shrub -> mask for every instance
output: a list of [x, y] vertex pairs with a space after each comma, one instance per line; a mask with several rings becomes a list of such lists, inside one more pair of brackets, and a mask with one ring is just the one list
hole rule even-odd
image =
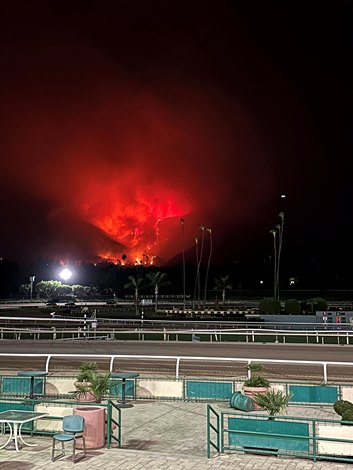
[[351, 410], [353, 411], [353, 403], [350, 402], [345, 400], [338, 400], [334, 403], [333, 407], [335, 412], [340, 415], [343, 416], [343, 415]]
[[315, 298], [316, 304], [316, 310], [324, 311], [328, 309], [328, 304], [326, 300], [322, 298]]
[[322, 298], [313, 298], [306, 300], [305, 305], [305, 307], [306, 311], [310, 313], [318, 311], [324, 311], [328, 309], [328, 304], [326, 300]]
[[298, 300], [294, 299], [288, 299], [285, 303], [285, 310], [287, 314], [294, 314], [292, 315], [300, 314], [301, 312], [301, 304]]
[[[340, 421], [346, 421], [344, 422], [348, 421], [353, 422], [353, 410], [347, 410], [342, 416], [342, 420]], [[349, 425], [353, 425], [351, 424], [346, 424]]]
[[333, 407], [336, 413], [342, 416], [342, 421], [353, 421], [353, 403], [350, 402], [345, 400], [337, 400], [333, 406]]
[[259, 306], [259, 311], [263, 313], [272, 314], [279, 314], [281, 311], [281, 306], [280, 301], [274, 298], [265, 298], [260, 301]]

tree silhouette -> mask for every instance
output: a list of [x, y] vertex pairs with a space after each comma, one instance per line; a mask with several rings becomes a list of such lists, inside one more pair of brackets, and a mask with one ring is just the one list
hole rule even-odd
[[229, 282], [229, 280], [230, 276], [228, 275], [224, 276], [219, 277], [221, 278], [216, 278], [214, 279], [215, 285], [214, 289], [216, 290], [220, 290], [222, 293], [222, 302], [224, 306], [225, 304], [226, 289], [227, 290], [228, 290], [232, 289], [232, 285]]
[[36, 290], [38, 293], [40, 297], [45, 297], [48, 299], [52, 298], [57, 291], [58, 288], [62, 285], [61, 281], [49, 280], [51, 281], [41, 281], [36, 284]]
[[186, 296], [185, 298], [186, 280], [185, 261], [185, 252], [184, 233], [184, 225], [185, 221], [182, 217], [180, 220], [181, 224], [182, 240], [182, 252], [183, 272], [183, 308], [185, 311]]
[[210, 244], [209, 254], [208, 258], [205, 280], [204, 298], [203, 305], [204, 310], [206, 306], [206, 299], [207, 289], [208, 277], [213, 248], [212, 236], [212, 232], [211, 228], [208, 228], [206, 229], [209, 234]]
[[139, 290], [142, 286], [144, 283], [144, 279], [138, 276], [128, 275], [129, 282], [124, 285], [125, 290], [126, 289], [133, 289], [135, 293], [135, 307], [136, 315], [138, 315], [138, 304]]
[[155, 301], [155, 311], [157, 311], [158, 307], [158, 302], [159, 288], [168, 284], [169, 284], [169, 282], [164, 280], [165, 279], [167, 275], [166, 273], [162, 273], [159, 271], [155, 273], [151, 273], [147, 274], [147, 277], [149, 281], [151, 286], [154, 287]]
[[197, 236], [195, 239], [196, 245], [196, 251], [197, 269], [196, 274], [195, 291], [197, 291], [198, 308], [199, 307], [200, 309], [200, 268], [202, 260], [203, 254], [204, 243], [205, 231], [205, 226], [201, 224], [200, 229], [202, 232], [201, 245], [200, 254], [198, 254], [198, 240]]

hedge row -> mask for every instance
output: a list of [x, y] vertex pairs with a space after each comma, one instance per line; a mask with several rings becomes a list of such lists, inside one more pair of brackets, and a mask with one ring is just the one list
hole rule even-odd
[[284, 313], [293, 315], [298, 314], [312, 314], [318, 311], [324, 311], [328, 309], [328, 305], [326, 300], [321, 298], [316, 298], [308, 299], [304, 301], [300, 301], [296, 299], [289, 299], [285, 301], [284, 309], [283, 313], [281, 304], [279, 300], [274, 298], [265, 298], [260, 301], [259, 306], [259, 310], [261, 313], [272, 314], [277, 314]]

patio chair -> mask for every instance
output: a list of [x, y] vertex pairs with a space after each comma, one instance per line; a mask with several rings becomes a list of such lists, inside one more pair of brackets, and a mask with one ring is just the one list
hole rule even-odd
[[[73, 452], [72, 459], [74, 463], [75, 463], [83, 457], [86, 456], [86, 450], [85, 439], [83, 435], [84, 427], [85, 422], [83, 417], [78, 415], [69, 415], [63, 417], [63, 433], [53, 435], [52, 457], [52, 461], [55, 461], [65, 456], [65, 443], [68, 442], [73, 441]], [[79, 458], [76, 459], [76, 439], [82, 439], [83, 443], [83, 455]], [[61, 442], [61, 453], [55, 457], [55, 453], [58, 449], [55, 447], [57, 442]]]

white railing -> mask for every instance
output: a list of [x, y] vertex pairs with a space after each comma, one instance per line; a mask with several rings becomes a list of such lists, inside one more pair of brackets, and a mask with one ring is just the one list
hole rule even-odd
[[131, 336], [133, 340], [145, 340], [145, 335], [152, 336], [157, 336], [158, 340], [169, 341], [174, 340], [179, 341], [180, 336], [188, 336], [191, 341], [199, 340], [201, 334], [203, 341], [215, 342], [220, 342], [230, 336], [235, 336], [244, 337], [246, 343], [256, 343], [258, 340], [264, 342], [284, 343], [288, 342], [288, 338], [299, 337], [304, 339], [307, 344], [310, 338], [314, 338], [315, 344], [325, 344], [325, 338], [335, 338], [338, 344], [353, 344], [353, 330], [304, 330], [256, 329], [232, 329], [228, 328], [224, 329], [163, 329], [153, 330], [141, 328], [141, 325], [137, 328], [126, 330], [122, 328], [118, 329], [71, 328], [61, 329], [53, 327], [51, 328], [26, 328], [0, 327], [0, 341], [10, 337], [16, 340], [21, 340], [25, 336], [29, 336], [33, 339], [37, 340], [50, 338], [54, 341], [63, 340], [82, 340], [119, 339], [119, 336]]
[[34, 358], [42, 358], [46, 360], [45, 371], [49, 373], [49, 367], [51, 359], [70, 359], [74, 360], [81, 359], [87, 359], [92, 360], [103, 359], [109, 360], [109, 370], [111, 373], [114, 369], [114, 361], [119, 359], [142, 360], [152, 360], [156, 361], [167, 360], [171, 360], [175, 361], [175, 377], [179, 379], [180, 365], [180, 361], [187, 361], [198, 362], [202, 361], [217, 362], [240, 363], [248, 366], [252, 363], [271, 364], [281, 364], [310, 366], [321, 366], [323, 371], [323, 383], [327, 384], [328, 380], [327, 366], [353, 366], [353, 362], [318, 361], [265, 359], [261, 358], [240, 358], [218, 357], [194, 356], [180, 356], [158, 355], [127, 355], [121, 354], [117, 355], [77, 354], [51, 354], [39, 353], [35, 354], [15, 353], [0, 353], [0, 358], [7, 358], [11, 357], [22, 358], [26, 360]]

